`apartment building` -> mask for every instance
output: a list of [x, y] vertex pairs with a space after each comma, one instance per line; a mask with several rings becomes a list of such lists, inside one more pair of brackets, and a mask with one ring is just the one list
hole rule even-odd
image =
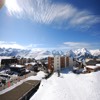
[[62, 69], [60, 68], [65, 68], [71, 66], [75, 65], [74, 64], [74, 62], [72, 58], [65, 56], [56, 56], [52, 57], [48, 57], [48, 69], [52, 71], [56, 71]]

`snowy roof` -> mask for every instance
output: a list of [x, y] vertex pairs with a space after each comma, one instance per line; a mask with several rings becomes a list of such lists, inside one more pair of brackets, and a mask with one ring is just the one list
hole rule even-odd
[[12, 65], [9, 67], [14, 67], [21, 68], [25, 66], [20, 65]]
[[0, 56], [0, 59], [10, 59], [11, 57], [4, 56]]
[[49, 55], [38, 55], [39, 56], [35, 57], [36, 60], [45, 59], [43, 58], [48, 58]]
[[31, 76], [26, 79], [27, 80], [41, 80], [44, 76], [45, 78], [46, 73], [42, 72], [44, 71], [39, 71], [36, 76]]
[[92, 66], [85, 66], [88, 68], [94, 69], [98, 68], [98, 66], [94, 66], [90, 65]]
[[100, 58], [97, 58], [99, 59], [95, 59], [98, 61], [100, 61]]
[[35, 62], [31, 62], [29, 63], [25, 63], [25, 65], [29, 65], [29, 64], [33, 65], [37, 64]]
[[100, 64], [96, 64], [96, 66], [100, 67]]
[[48, 64], [48, 62], [45, 62], [45, 64]]
[[87, 62], [94, 59], [90, 58], [92, 59], [89, 58], [86, 58], [85, 61]]

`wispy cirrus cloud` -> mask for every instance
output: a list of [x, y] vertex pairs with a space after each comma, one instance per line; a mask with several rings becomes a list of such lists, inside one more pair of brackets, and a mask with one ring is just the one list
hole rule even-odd
[[81, 42], [64, 42], [63, 44], [59, 46], [59, 48], [64, 49], [75, 49], [84, 48], [93, 49], [95, 48], [100, 49], [98, 48], [100, 44], [100, 43], [95, 43]]
[[84, 28], [85, 27], [91, 27], [89, 26], [93, 25], [97, 23], [100, 23], [100, 16], [96, 16], [87, 11], [78, 11], [75, 15], [70, 21], [70, 25], [75, 26], [80, 25]]
[[60, 25], [64, 24], [66, 28], [67, 27], [74, 27], [78, 26], [83, 27], [90, 27], [90, 26], [95, 24], [99, 22], [100, 22], [100, 16], [98, 16], [94, 15], [89, 12], [85, 10], [81, 11], [72, 5], [71, 4], [55, 3], [54, 3], [49, 0], [6, 0], [6, 1], [5, 5], [8, 10], [8, 11], [12, 17], [13, 16], [14, 16], [18, 18], [28, 18], [33, 21], [36, 22], [46, 24], [57, 23], [55, 24]]

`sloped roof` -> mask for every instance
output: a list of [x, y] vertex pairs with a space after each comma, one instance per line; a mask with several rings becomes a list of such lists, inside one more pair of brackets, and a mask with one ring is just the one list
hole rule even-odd
[[38, 84], [41, 82], [39, 81], [35, 81], [37, 80], [32, 81], [34, 80], [30, 80], [28, 81], [27, 81], [20, 85], [10, 91], [9, 91], [4, 94], [0, 95], [0, 100], [17, 100], [21, 98], [22, 96], [26, 94]]

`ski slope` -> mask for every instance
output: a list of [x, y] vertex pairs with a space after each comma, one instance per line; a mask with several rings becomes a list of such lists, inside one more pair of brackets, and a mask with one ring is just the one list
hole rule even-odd
[[71, 72], [69, 73], [62, 73], [60, 77], [57, 76], [57, 73], [55, 73], [47, 80], [42, 80], [41, 84], [38, 91], [36, 92], [34, 96], [32, 96], [30, 100], [100, 100], [100, 82], [99, 84], [100, 80], [100, 71], [96, 72], [95, 72], [88, 74], [78, 74], [78, 75]]

